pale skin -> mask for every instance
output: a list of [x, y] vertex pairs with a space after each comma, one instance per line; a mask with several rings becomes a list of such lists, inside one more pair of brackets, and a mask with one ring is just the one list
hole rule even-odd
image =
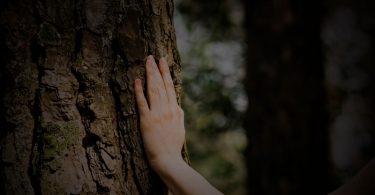
[[[168, 187], [173, 194], [178, 195], [223, 195], [210, 184], [197, 172], [193, 169], [182, 159], [181, 152], [185, 139], [184, 116], [183, 111], [177, 102], [174, 86], [166, 60], [162, 57], [157, 65], [153, 57], [149, 56], [146, 63], [147, 94], [148, 100], [145, 97], [140, 79], [135, 79], [135, 94], [140, 116], [140, 127], [147, 157], [151, 166]], [[344, 195], [361, 194], [366, 195], [374, 194], [375, 190], [374, 184], [375, 178], [375, 156], [352, 180], [328, 195]]]
[[151, 167], [160, 177], [174, 195], [223, 195], [215, 188], [204, 178], [187, 164], [182, 158], [181, 153], [185, 138], [184, 117], [183, 111], [177, 102], [174, 86], [166, 59], [161, 57], [158, 66], [153, 57], [148, 55], [146, 65], [147, 95], [147, 101], [143, 89], [141, 79], [135, 79], [135, 95], [140, 117], [140, 127], [147, 158]]

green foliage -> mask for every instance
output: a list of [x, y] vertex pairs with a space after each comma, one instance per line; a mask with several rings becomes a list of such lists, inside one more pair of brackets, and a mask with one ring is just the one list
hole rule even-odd
[[[242, 76], [236, 72], [243, 72], [240, 62], [241, 50], [235, 55], [230, 55], [228, 51], [233, 49], [233, 39], [239, 39], [233, 36], [222, 36], [225, 34], [229, 35], [228, 27], [229, 19], [229, 9], [223, 4], [224, 0], [212, 2], [190, 0], [181, 2], [178, 6], [183, 15], [178, 12], [176, 20], [177, 41], [179, 41], [180, 51], [183, 67], [183, 90], [182, 105], [185, 112], [185, 118], [187, 134], [187, 144], [192, 165], [196, 169], [216, 187], [226, 194], [245, 194], [245, 180], [246, 174], [244, 152], [246, 145], [246, 137], [242, 128], [242, 116], [243, 108], [239, 109], [237, 102], [240, 96], [245, 96], [242, 87]], [[230, 72], [226, 66], [231, 66]], [[229, 63], [223, 63], [226, 59]]]
[[[187, 120], [188, 124], [192, 124], [195, 121], [198, 129], [205, 134], [215, 136], [216, 133], [227, 131], [239, 126], [240, 113], [235, 108], [230, 95], [231, 91], [222, 83], [224, 75], [221, 74], [212, 67], [208, 67], [203, 65], [196, 69], [197, 73], [189, 73], [195, 75], [191, 78], [184, 78], [185, 103], [184, 107], [187, 113]], [[199, 118], [195, 120], [197, 114]]]
[[[188, 72], [189, 76], [184, 77], [184, 86], [183, 107], [185, 111], [188, 147], [190, 152], [190, 157], [194, 167], [225, 193], [232, 194], [242, 194], [240, 193], [235, 193], [235, 190], [244, 189], [244, 175], [240, 173], [245, 172], [242, 154], [246, 144], [246, 140], [241, 127], [241, 112], [236, 109], [231, 94], [231, 89], [225, 86], [222, 81], [224, 76], [212, 67], [201, 64], [196, 70], [196, 72]], [[230, 136], [234, 133], [241, 134], [243, 139], [236, 139]], [[235, 158], [229, 160], [225, 153], [233, 153]], [[224, 139], [229, 136], [232, 141], [227, 144]], [[233, 147], [233, 143], [240, 143], [239, 147]]]
[[199, 0], [185, 0], [180, 2], [177, 6], [178, 11], [182, 14], [188, 19], [186, 23], [189, 30], [193, 29], [195, 23], [200, 23], [210, 29], [211, 34], [211, 38], [216, 39], [216, 40], [221, 39], [226, 36], [230, 33], [229, 31], [233, 25], [233, 23], [230, 18], [230, 13], [228, 10], [228, 6], [233, 2], [226, 0], [207, 0], [203, 1]]

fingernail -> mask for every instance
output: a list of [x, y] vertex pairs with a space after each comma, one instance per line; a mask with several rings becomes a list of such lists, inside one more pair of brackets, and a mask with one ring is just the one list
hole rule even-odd
[[168, 55], [167, 53], [165, 56], [162, 57], [167, 61], [168, 57]]
[[161, 57], [160, 61], [161, 60], [162, 60], [166, 62], [166, 58], [165, 57]]
[[150, 54], [147, 58], [148, 61], [154, 62], [154, 57], [151, 55]]

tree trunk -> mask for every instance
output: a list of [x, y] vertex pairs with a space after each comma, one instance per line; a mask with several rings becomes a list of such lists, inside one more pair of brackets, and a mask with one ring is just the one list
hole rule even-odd
[[0, 19], [1, 51], [1, 70], [0, 74], [1, 90], [0, 150], [1, 154], [1, 194], [164, 194], [165, 190], [160, 180], [151, 170], [147, 163], [143, 149], [138, 122], [138, 114], [133, 93], [133, 82], [136, 77], [145, 80], [145, 56], [152, 54], [158, 58], [167, 54], [177, 92], [180, 95], [180, 61], [176, 47], [175, 34], [172, 22], [173, 6], [172, 0], [52, 0], [17, 0], [3, 2]]
[[249, 105], [245, 127], [248, 133], [249, 144], [247, 154], [248, 161], [249, 189], [250, 194], [258, 195], [279, 194], [320, 194], [327, 193], [327, 189], [330, 184], [328, 145], [327, 114], [325, 102], [323, 61], [320, 34], [320, 29], [322, 14], [321, 1], [312, 1], [274, 0], [262, 1], [252, 0], [245, 1], [248, 38], [248, 58], [246, 86], [249, 99]]
[[331, 151], [334, 168], [334, 172], [338, 179], [340, 185], [358, 173], [359, 170], [375, 156], [375, 123], [374, 119], [375, 115], [375, 57], [374, 53], [375, 49], [375, 2], [372, 0], [364, 0], [360, 1], [352, 0], [331, 0], [326, 2], [327, 12], [327, 16], [324, 21], [322, 31], [322, 37], [326, 52], [325, 62], [326, 82], [330, 115], [330, 131]]

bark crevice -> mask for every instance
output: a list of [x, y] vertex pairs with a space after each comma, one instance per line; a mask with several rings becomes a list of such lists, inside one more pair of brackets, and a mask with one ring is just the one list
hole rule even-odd
[[[156, 41], [156, 37], [162, 37], [167, 32], [173, 33], [173, 27], [168, 22], [171, 16], [164, 12], [167, 2], [161, 1], [154, 4], [146, 0], [139, 1], [73, 0], [69, 1], [55, 0], [37, 0], [9, 2], [0, 15], [0, 31], [7, 38], [1, 39], [0, 49], [9, 52], [0, 59], [5, 64], [1, 69], [1, 81], [6, 80], [5, 95], [1, 94], [2, 108], [5, 118], [0, 120], [1, 126], [6, 126], [0, 135], [1, 161], [0, 170], [6, 181], [0, 188], [2, 194], [58, 194], [62, 193], [73, 194], [164, 194], [163, 186], [160, 180], [150, 169], [143, 149], [134, 94], [133, 83], [135, 78], [145, 79], [145, 57], [152, 54], [158, 58], [163, 54], [169, 54], [174, 67], [179, 66], [179, 60], [175, 53], [175, 40], [171, 38]], [[166, 17], [167, 24], [160, 25], [161, 19], [154, 20], [149, 17]]]
[[43, 63], [45, 62], [46, 54], [45, 48], [38, 44], [36, 39], [34, 39], [30, 49], [32, 55], [31, 57], [34, 63], [37, 67], [38, 73], [38, 87], [35, 92], [35, 96], [31, 111], [31, 115], [33, 116], [34, 120], [34, 125], [31, 151], [29, 159], [29, 165], [28, 172], [29, 178], [35, 194], [42, 194], [41, 185], [41, 181], [40, 181], [42, 173], [41, 172], [41, 164], [43, 161], [43, 150], [44, 146], [43, 139], [43, 129], [41, 125], [41, 116], [42, 112], [41, 107], [41, 91], [43, 87], [42, 84], [42, 78], [44, 74]]

